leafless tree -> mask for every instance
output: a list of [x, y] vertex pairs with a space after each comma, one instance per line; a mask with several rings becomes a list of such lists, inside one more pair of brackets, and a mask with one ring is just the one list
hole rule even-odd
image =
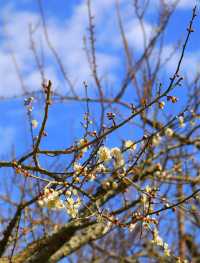
[[[83, 95], [79, 95], [68, 75], [58, 51], [52, 44], [45, 18], [45, 11], [40, 0], [39, 4], [43, 31], [47, 45], [69, 88], [64, 94], [52, 88], [56, 84], [46, 79], [43, 64], [34, 39], [34, 27], [29, 27], [31, 49], [41, 76], [42, 84], [40, 91], [31, 93], [23, 83], [23, 77], [20, 73], [14, 54], [12, 56], [24, 93], [24, 104], [29, 122], [32, 141], [31, 145], [23, 155], [19, 156], [13, 154], [6, 160], [0, 160], [1, 176], [1, 184], [5, 186], [5, 190], [0, 196], [1, 211], [0, 216], [2, 232], [0, 236], [0, 262], [53, 262], [59, 262], [62, 258], [68, 262], [187, 262], [200, 262], [200, 256], [198, 235], [200, 228], [199, 210], [200, 206], [200, 168], [199, 155], [200, 143], [199, 130], [200, 104], [199, 73], [191, 80], [182, 78], [182, 63], [193, 32], [193, 25], [197, 15], [197, 7], [193, 7], [184, 40], [176, 46], [168, 58], [162, 60], [165, 33], [170, 19], [175, 10], [178, 2], [167, 6], [166, 1], [160, 0], [158, 14], [159, 20], [156, 28], [149, 39], [146, 34], [145, 19], [151, 1], [132, 1], [133, 12], [143, 33], [144, 45], [142, 54], [136, 55], [131, 49], [121, 15], [120, 4], [116, 1], [116, 13], [123, 49], [121, 56], [125, 58], [123, 79], [113, 90], [113, 96], [107, 94], [105, 85], [98, 70], [98, 61], [96, 53], [95, 19], [90, 1], [88, 0], [88, 35], [84, 40], [84, 46], [97, 96], [89, 96], [90, 83], [83, 82]], [[42, 142], [48, 140], [48, 132], [47, 125], [53, 104], [66, 104], [70, 102], [83, 106], [85, 110], [80, 126], [83, 136], [66, 148], [44, 148]], [[33, 103], [36, 108], [38, 102], [43, 104], [43, 118], [40, 124], [33, 117]], [[172, 59], [177, 51], [179, 55], [173, 75], [169, 75], [165, 67], [168, 61]], [[184, 99], [175, 94], [181, 94], [181, 89], [187, 89], [187, 95]], [[166, 81], [159, 81], [160, 75], [165, 69]], [[166, 111], [177, 104], [178, 112]], [[128, 94], [134, 94], [132, 103], [127, 98]], [[133, 136], [126, 138], [128, 129]], [[38, 126], [38, 134], [33, 130]], [[116, 145], [108, 148], [108, 144]]]

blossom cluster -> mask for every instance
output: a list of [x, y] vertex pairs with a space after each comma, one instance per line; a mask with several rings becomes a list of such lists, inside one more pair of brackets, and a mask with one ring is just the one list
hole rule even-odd
[[[160, 134], [161, 133], [157, 133], [153, 136], [152, 141], [152, 145], [155, 146], [159, 146], [162, 140], [162, 138]], [[169, 138], [173, 136], [174, 135], [174, 131], [170, 128], [169, 127], [164, 130], [164, 135]]]
[[73, 181], [76, 183], [80, 183], [80, 177], [81, 175], [85, 176], [87, 180], [92, 181], [95, 179], [96, 179], [96, 174], [105, 172], [106, 171], [106, 167], [102, 164], [101, 163], [96, 165], [95, 168], [91, 169], [88, 169], [87, 165], [86, 167], [83, 166], [79, 163], [75, 162], [73, 166], [74, 172], [73, 177]]
[[[122, 151], [120, 148], [116, 147], [109, 149], [109, 148], [105, 146], [101, 146], [99, 149], [98, 153], [99, 161], [102, 162], [109, 162], [112, 158], [114, 161], [114, 166], [115, 168], [119, 168], [124, 166], [125, 162]], [[136, 149], [136, 145], [133, 141], [129, 140], [127, 141], [125, 141], [124, 145], [125, 149], [133, 151]]]
[[39, 206], [44, 207], [50, 208], [53, 209], [60, 209], [64, 208], [64, 204], [62, 200], [61, 201], [60, 196], [59, 198], [60, 192], [53, 189], [46, 188], [45, 187], [44, 192], [40, 197], [38, 201]]
[[74, 188], [74, 190], [68, 190], [66, 193], [67, 197], [68, 196], [65, 203], [65, 206], [67, 210], [67, 212], [72, 218], [76, 218], [78, 215], [78, 210], [81, 204], [81, 200], [79, 196], [77, 196], [77, 192]]
[[66, 209], [68, 214], [73, 218], [76, 218], [78, 214], [78, 210], [81, 204], [81, 200], [79, 196], [77, 195], [77, 191], [75, 190], [67, 190], [66, 193], [66, 200], [64, 201], [60, 199], [61, 192], [53, 189], [47, 188], [45, 188], [43, 193], [40, 197], [38, 201], [39, 206], [44, 207], [55, 210], [58, 209]]
[[153, 238], [152, 243], [163, 248], [164, 252], [165, 257], [166, 256], [170, 256], [170, 252], [171, 254], [169, 247], [168, 249], [168, 244], [165, 242], [163, 240], [159, 235], [158, 230], [155, 228], [153, 231]]

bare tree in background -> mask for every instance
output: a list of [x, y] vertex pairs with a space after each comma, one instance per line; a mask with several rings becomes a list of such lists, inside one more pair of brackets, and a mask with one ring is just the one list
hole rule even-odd
[[[113, 96], [108, 96], [99, 72], [96, 48], [95, 19], [90, 1], [88, 0], [88, 35], [84, 40], [84, 46], [92, 76], [97, 92], [97, 96], [89, 96], [89, 83], [83, 82], [84, 96], [79, 96], [63, 65], [62, 59], [52, 43], [45, 20], [45, 13], [41, 2], [39, 2], [43, 32], [47, 45], [69, 88], [65, 94], [54, 91], [53, 86], [57, 84], [46, 80], [43, 63], [34, 40], [34, 28], [30, 26], [30, 44], [42, 81], [42, 86], [40, 92], [30, 93], [23, 83], [23, 78], [19, 71], [16, 59], [12, 56], [25, 96], [24, 103], [30, 125], [32, 144], [24, 155], [17, 157], [13, 154], [9, 159], [0, 161], [1, 175], [1, 185], [7, 176], [11, 185], [5, 185], [5, 193], [1, 194], [1, 211], [7, 206], [9, 212], [0, 214], [1, 229], [4, 229], [0, 236], [0, 262], [36, 262], [58, 262], [62, 259], [66, 262], [200, 262], [200, 255], [198, 235], [200, 228], [199, 210], [200, 206], [200, 169], [199, 156], [200, 142], [199, 131], [200, 103], [199, 74], [191, 81], [183, 78], [181, 66], [193, 31], [193, 25], [197, 15], [197, 7], [193, 8], [185, 35], [185, 40], [174, 48], [172, 54], [163, 61], [162, 56], [165, 32], [169, 21], [176, 8], [176, 4], [168, 5], [161, 0], [158, 12], [159, 19], [158, 24], [150, 39], [147, 38], [144, 21], [151, 1], [132, 1], [133, 12], [143, 33], [144, 45], [142, 54], [136, 55], [130, 47], [121, 16], [120, 4], [116, 1], [116, 13], [126, 62], [122, 81], [114, 89]], [[43, 140], [48, 141], [48, 132], [46, 128], [53, 103], [66, 104], [70, 101], [83, 105], [86, 109], [80, 125], [83, 136], [66, 148], [47, 149], [41, 146]], [[167, 63], [178, 49], [180, 55], [174, 72], [171, 77], [166, 73], [167, 80], [163, 83], [158, 81]], [[43, 102], [43, 119], [40, 124], [33, 117], [33, 103], [36, 108], [39, 100]], [[182, 88], [189, 90], [182, 106], [178, 106], [182, 98], [173, 95]], [[166, 112], [165, 107], [175, 104], [181, 109], [177, 115]], [[126, 129], [133, 130], [133, 138], [127, 138]], [[134, 94], [134, 102], [127, 101], [127, 94]], [[93, 115], [93, 106], [98, 112], [98, 118]], [[116, 146], [109, 148], [107, 142], [114, 142]], [[34, 130], [38, 125], [39, 131], [36, 136]], [[116, 133], [120, 135], [116, 144]], [[134, 138], [137, 133], [140, 137]]]

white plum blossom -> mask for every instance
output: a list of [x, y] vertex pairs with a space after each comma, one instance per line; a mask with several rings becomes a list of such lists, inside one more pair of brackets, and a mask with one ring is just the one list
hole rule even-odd
[[81, 204], [81, 201], [79, 197], [78, 197], [75, 201], [73, 197], [68, 197], [65, 203], [66, 204], [64, 204], [68, 214], [73, 218], [76, 218], [78, 215], [78, 210]]
[[115, 162], [115, 167], [118, 168], [123, 166], [125, 162], [123, 158], [123, 156], [121, 150], [117, 147], [115, 147], [111, 149], [111, 156], [114, 158]]
[[184, 118], [185, 117], [181, 116], [178, 118], [179, 122], [179, 126], [181, 127], [185, 127]]
[[37, 128], [38, 124], [38, 121], [34, 119], [31, 121], [32, 126], [34, 129]]
[[163, 244], [164, 254], [164, 255], [168, 257], [170, 256], [170, 251], [168, 247], [168, 245], [169, 244], [165, 243]]
[[165, 135], [168, 137], [172, 137], [174, 133], [172, 129], [170, 128], [166, 128], [165, 131]]
[[111, 156], [110, 149], [108, 147], [102, 146], [101, 146], [98, 151], [99, 160], [105, 162], [109, 161], [112, 157]]
[[83, 170], [83, 166], [78, 163], [74, 163], [73, 167], [76, 174], [82, 173], [80, 172]]
[[111, 149], [111, 156], [117, 160], [119, 160], [123, 158], [121, 151], [118, 147], [115, 147]]
[[136, 150], [136, 145], [133, 141], [129, 140], [127, 140], [126, 142], [125, 140], [124, 146], [125, 148], [129, 148], [128, 149], [133, 151]]
[[161, 142], [161, 138], [162, 139], [160, 135], [158, 134], [157, 134], [153, 136], [152, 143], [154, 146], [158, 146]]
[[158, 231], [156, 228], [153, 230], [153, 238], [152, 243], [163, 248], [164, 252], [165, 257], [166, 256], [170, 256], [170, 251], [168, 247], [168, 245], [165, 241], [164, 243], [163, 239], [159, 236]]
[[153, 243], [159, 246], [163, 246], [164, 243], [161, 237], [159, 236], [158, 231], [157, 229], [154, 229], [153, 234], [153, 238], [152, 243]]
[[128, 228], [129, 228], [130, 233], [131, 232], [135, 229], [136, 225], [136, 223], [131, 223]]
[[85, 139], [80, 139], [79, 142], [79, 147], [81, 147], [85, 146], [84, 148], [81, 149], [82, 152], [86, 152], [88, 150], [88, 146], [86, 146], [85, 145], [89, 142]]
[[102, 173], [106, 171], [106, 167], [102, 164], [98, 164], [96, 168], [95, 167], [95, 172], [98, 173]]
[[58, 191], [51, 189], [46, 188], [44, 191], [43, 195], [39, 198], [38, 202], [39, 206], [44, 207], [46, 207], [52, 209], [63, 209], [64, 207], [63, 201], [61, 199], [60, 201], [59, 193], [60, 195], [59, 191]]

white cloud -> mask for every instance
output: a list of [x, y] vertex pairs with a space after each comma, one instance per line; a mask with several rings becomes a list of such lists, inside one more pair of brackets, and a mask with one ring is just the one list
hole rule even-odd
[[[187, 78], [189, 80], [194, 80], [197, 74], [200, 74], [199, 64], [199, 60], [200, 54], [198, 51], [190, 52], [186, 51], [183, 58], [180, 69], [180, 74]], [[161, 63], [167, 62], [164, 68], [163, 68], [168, 75], [172, 75], [176, 70], [181, 54], [181, 48], [175, 49], [173, 48], [175, 47], [170, 44], [164, 46], [162, 51], [161, 58]], [[152, 66], [154, 62], [154, 58], [159, 54], [157, 54], [158, 50], [155, 50], [152, 54]]]
[[[35, 62], [30, 47], [30, 43], [28, 27], [30, 23], [35, 26], [40, 22], [34, 37], [37, 48], [42, 47], [45, 58], [45, 67], [46, 77], [54, 80], [57, 86], [63, 87], [63, 82], [59, 77], [58, 72], [58, 68], [55, 64], [55, 60], [52, 55], [45, 41], [42, 29], [39, 15], [29, 11], [17, 11], [9, 5], [2, 12], [4, 17], [8, 18], [6, 22], [6, 36], [0, 44], [0, 59], [1, 63], [0, 72], [0, 77], [4, 77], [4, 85], [0, 87], [0, 95], [10, 96], [21, 91], [20, 83], [17, 77], [16, 72], [9, 54], [9, 48], [14, 52], [19, 67], [24, 77], [24, 82], [31, 90], [35, 90], [39, 88], [41, 81], [40, 75], [35, 66]], [[62, 60], [68, 75], [72, 82], [77, 84], [76, 88], [80, 87], [83, 80], [91, 80], [91, 74], [83, 46], [83, 36], [87, 34], [88, 21], [86, 1], [82, 1], [74, 10], [74, 13], [67, 19], [61, 22], [55, 17], [51, 17], [46, 20], [49, 36], [52, 43]], [[120, 58], [117, 52], [121, 47], [121, 39], [118, 27], [116, 16], [115, 0], [94, 0], [92, 3], [92, 11], [95, 16], [95, 27], [97, 43], [97, 47], [98, 69], [101, 77], [109, 75], [110, 81], [116, 81], [114, 74], [115, 70], [120, 66]], [[122, 15], [130, 42], [130, 46], [139, 50], [143, 47], [143, 40], [141, 30], [130, 13], [130, 0], [120, 1], [123, 11]], [[147, 35], [149, 36], [151, 28], [150, 24], [144, 24], [147, 31]]]
[[[198, 0], [180, 0], [177, 7], [181, 9], [186, 9], [194, 7], [195, 4], [197, 4]], [[171, 4], [175, 3], [177, 0], [167, 0], [166, 3]]]
[[[143, 33], [141, 27], [138, 22], [138, 21], [133, 19], [133, 20], [127, 23], [125, 30], [128, 42], [129, 42], [129, 45], [138, 51], [145, 49], [144, 48], [144, 38]], [[148, 43], [153, 33], [153, 26], [148, 23], [144, 23], [145, 32], [147, 43]]]
[[[199, 0], [165, 0], [163, 1], [166, 5], [170, 6], [177, 3], [177, 8], [181, 10], [189, 9], [193, 8], [197, 3], [198, 5]], [[150, 7], [156, 8], [160, 5], [161, 1], [162, 0], [150, 0]]]
[[[40, 88], [41, 78], [39, 73], [36, 68], [34, 58], [30, 48], [30, 43], [28, 27], [30, 23], [34, 26], [38, 26], [34, 36], [36, 47], [43, 52], [45, 58], [44, 62], [46, 78], [50, 78], [56, 87], [61, 87], [66, 90], [63, 80], [58, 73], [58, 68], [44, 38], [41, 22], [39, 14], [30, 11], [16, 10], [10, 4], [1, 12], [3, 17], [6, 17], [6, 36], [0, 41], [0, 76], [2, 80], [2, 84], [0, 87], [0, 95], [11, 96], [22, 92], [16, 71], [9, 53], [9, 48], [14, 52], [18, 65], [23, 76], [25, 85], [31, 90], [36, 90]], [[76, 90], [83, 86], [81, 84], [84, 80], [91, 81], [91, 74], [83, 46], [83, 36], [87, 34], [88, 21], [86, 1], [83, 1], [75, 7], [72, 15], [64, 20], [60, 21], [58, 17], [48, 17], [46, 21], [50, 40], [61, 58], [67, 73], [72, 82], [76, 84]], [[115, 0], [92, 0], [92, 11], [95, 16], [95, 24], [98, 65], [98, 69], [100, 77], [105, 76], [111, 81], [117, 81], [116, 70], [120, 68], [121, 54], [119, 57], [119, 51], [122, 51], [122, 44], [116, 16]], [[136, 19], [133, 15], [132, 0], [120, 0], [121, 9], [121, 13], [125, 31], [130, 47], [137, 52], [143, 50], [143, 36], [142, 31]], [[147, 37], [149, 41], [154, 29], [153, 25], [145, 21], [144, 25]], [[180, 0], [179, 8], [187, 8], [192, 6], [192, 1]], [[160, 0], [151, 0], [150, 5], [158, 4]], [[169, 0], [168, 3], [173, 2], [173, 0]]]

